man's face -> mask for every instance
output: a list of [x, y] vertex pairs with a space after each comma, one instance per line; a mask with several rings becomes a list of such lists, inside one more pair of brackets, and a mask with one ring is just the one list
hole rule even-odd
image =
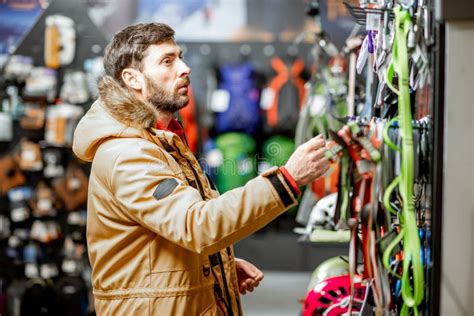
[[188, 92], [190, 82], [189, 75], [191, 71], [182, 59], [182, 54], [181, 50], [174, 41], [169, 41], [159, 44], [150, 45], [145, 53], [145, 57], [142, 61], [143, 71], [146, 83], [145, 96], [147, 100], [160, 110], [174, 113], [187, 105], [189, 101]]

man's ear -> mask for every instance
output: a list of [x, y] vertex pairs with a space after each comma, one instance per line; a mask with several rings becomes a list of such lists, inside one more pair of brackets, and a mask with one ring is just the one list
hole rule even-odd
[[142, 92], [145, 88], [145, 81], [142, 73], [135, 69], [131, 68], [125, 68], [124, 70], [123, 68], [121, 75], [122, 79], [126, 86], [138, 92]]

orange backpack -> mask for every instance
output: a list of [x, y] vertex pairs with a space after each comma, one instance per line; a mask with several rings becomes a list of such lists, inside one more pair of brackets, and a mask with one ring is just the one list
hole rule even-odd
[[196, 108], [195, 101], [193, 95], [191, 86], [189, 86], [189, 90], [188, 94], [189, 98], [189, 102], [187, 106], [183, 108], [178, 112], [183, 124], [183, 126], [185, 133], [187, 142], [190, 149], [193, 153], [197, 154], [198, 144], [198, 126], [196, 120]]
[[305, 92], [304, 86], [305, 82], [301, 76], [305, 66], [303, 60], [297, 58], [289, 68], [281, 58], [275, 57], [271, 61], [272, 68], [277, 72], [276, 76], [270, 81], [269, 86], [273, 93], [273, 99], [266, 113], [267, 124], [268, 132], [273, 134], [278, 133], [293, 136], [295, 131]]

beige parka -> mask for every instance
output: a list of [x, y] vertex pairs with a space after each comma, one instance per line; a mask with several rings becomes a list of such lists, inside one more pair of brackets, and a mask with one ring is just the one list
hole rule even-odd
[[172, 132], [154, 129], [158, 113], [151, 104], [140, 101], [110, 77], [105, 76], [99, 84], [100, 97], [81, 120], [74, 134], [73, 152], [81, 159], [92, 162], [88, 198], [87, 237], [89, 257], [92, 268], [92, 281], [96, 312], [98, 316], [163, 315], [242, 315], [241, 310], [233, 250], [231, 245], [258, 230], [296, 203], [296, 198], [279, 169], [275, 168], [250, 181], [244, 186], [219, 195], [211, 186], [194, 156], [177, 135]]

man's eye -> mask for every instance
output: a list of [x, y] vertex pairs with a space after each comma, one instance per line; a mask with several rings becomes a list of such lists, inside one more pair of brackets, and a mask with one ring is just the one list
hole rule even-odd
[[171, 63], [171, 59], [169, 58], [164, 58], [166, 59], [162, 60], [162, 63], [166, 65], [170, 65]]

